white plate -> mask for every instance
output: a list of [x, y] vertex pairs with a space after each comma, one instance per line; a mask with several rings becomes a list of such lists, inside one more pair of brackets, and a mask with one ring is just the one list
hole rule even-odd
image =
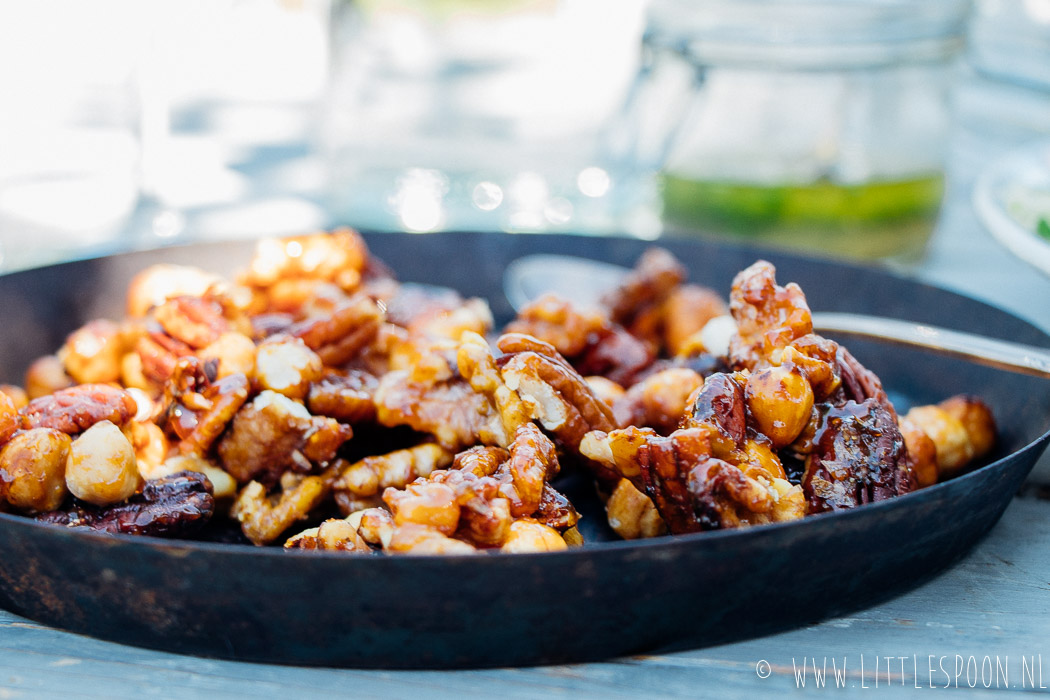
[[993, 162], [979, 177], [973, 192], [973, 202], [979, 218], [997, 240], [1018, 257], [1050, 276], [1050, 239], [1037, 233], [1038, 219], [1050, 222], [1050, 141], [1039, 141], [1016, 150]]

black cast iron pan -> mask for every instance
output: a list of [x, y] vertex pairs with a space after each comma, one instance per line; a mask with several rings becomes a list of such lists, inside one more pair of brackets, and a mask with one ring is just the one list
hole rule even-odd
[[[633, 542], [606, 541], [599, 508], [584, 509], [590, 542], [584, 548], [551, 554], [462, 557], [362, 557], [223, 544], [101, 535], [45, 525], [13, 515], [0, 515], [0, 605], [33, 620], [110, 640], [190, 654], [289, 664], [398, 668], [461, 668], [597, 660], [636, 652], [705, 646], [767, 634], [867, 606], [918, 585], [960, 558], [997, 520], [1050, 439], [1050, 383], [901, 347], [851, 342], [852, 352], [881, 377], [900, 409], [970, 391], [990, 402], [1001, 425], [1001, 445], [989, 464], [957, 479], [909, 495], [846, 512], [757, 528]], [[59, 347], [66, 334], [88, 318], [121, 315], [125, 285], [134, 272], [156, 261], [191, 263], [227, 274], [247, 262], [253, 246], [246, 243], [192, 246], [83, 261], [0, 277], [0, 379], [17, 382], [31, 358]], [[633, 240], [489, 234], [382, 234], [369, 237], [370, 247], [406, 280], [445, 285], [489, 299], [498, 318], [506, 321], [511, 311], [500, 291], [505, 264], [529, 253], [563, 253], [630, 265], [648, 244]], [[901, 318], [1048, 346], [1049, 337], [1013, 316], [962, 296], [869, 270], [769, 253], [781, 281], [799, 281], [815, 310], [861, 312]], [[727, 293], [732, 276], [758, 256], [751, 250], [696, 242], [665, 242], [689, 266], [692, 278]]]

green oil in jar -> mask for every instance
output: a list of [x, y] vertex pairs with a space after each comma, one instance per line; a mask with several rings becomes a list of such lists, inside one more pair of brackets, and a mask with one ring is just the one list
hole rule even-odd
[[767, 245], [805, 251], [831, 257], [865, 260], [886, 259], [909, 261], [921, 258], [937, 218], [944, 189], [943, 175], [938, 173], [908, 179], [873, 181], [861, 184], [847, 185], [825, 180], [807, 184], [765, 185], [724, 181], [692, 180], [674, 175], [661, 175], [664, 223], [670, 233], [695, 232], [740, 238]]

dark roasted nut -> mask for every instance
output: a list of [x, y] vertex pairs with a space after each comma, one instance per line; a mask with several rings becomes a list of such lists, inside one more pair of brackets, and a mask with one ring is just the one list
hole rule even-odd
[[136, 413], [137, 407], [131, 395], [124, 390], [103, 384], [84, 384], [57, 391], [53, 394], [32, 400], [21, 412], [23, 428], [49, 427], [74, 435], [86, 430], [96, 423], [107, 420], [119, 426], [125, 425]]
[[726, 456], [733, 450], [743, 450], [746, 439], [746, 407], [744, 389], [741, 382], [732, 375], [717, 373], [708, 377], [699, 393], [695, 397], [691, 415], [682, 423], [683, 427], [709, 426], [713, 431], [714, 451], [721, 456]]
[[[178, 360], [189, 356], [192, 352], [192, 348], [159, 332], [151, 332], [137, 339], [135, 351], [138, 357], [138, 370], [146, 381], [158, 384], [163, 384], [174, 374]], [[124, 370], [130, 369], [125, 365]]]
[[864, 367], [846, 348], [839, 346], [836, 358], [843, 391], [845, 399], [860, 403], [868, 399], [875, 399], [895, 420], [897, 416], [894, 408], [882, 386], [881, 382], [877, 376]]
[[689, 399], [704, 383], [703, 377], [691, 369], [676, 367], [663, 370], [650, 375], [630, 388], [624, 395], [613, 404], [613, 412], [619, 426], [635, 425], [641, 427], [651, 427], [666, 436], [676, 429], [690, 407]]
[[641, 373], [651, 366], [655, 358], [652, 348], [621, 327], [613, 325], [606, 332], [598, 335], [582, 354], [575, 359], [574, 366], [580, 374], [603, 376], [622, 386], [631, 386]]
[[156, 480], [147, 482], [141, 493], [133, 496], [127, 502], [100, 508], [80, 504], [68, 511], [54, 511], [38, 515], [37, 520], [73, 527], [85, 527], [102, 532], [163, 537], [188, 537], [209, 520], [214, 510], [214, 500], [211, 494], [211, 485], [204, 475], [196, 472], [181, 472]]
[[914, 478], [908, 463], [904, 439], [893, 417], [875, 398], [859, 403], [848, 401], [843, 406], [822, 405], [815, 440], [816, 450], [808, 457], [802, 484], [812, 512], [848, 509], [861, 504], [882, 500], [911, 491], [914, 487]]
[[51, 428], [37, 428], [20, 433], [5, 444], [0, 452], [0, 496], [16, 509], [34, 512], [52, 511], [60, 507], [66, 496], [65, 471], [71, 440], [65, 433]]
[[[777, 463], [771, 471], [758, 459], [753, 463], [746, 461], [750, 455], [746, 452], [738, 457], [740, 464], [732, 464], [712, 456], [713, 428], [701, 424], [697, 427], [679, 429], [667, 437], [660, 436], [650, 429], [628, 428], [607, 433], [596, 432], [588, 434], [581, 445], [583, 454], [632, 482], [633, 486], [651, 499], [672, 533], [679, 533], [748, 525], [800, 518], [805, 514], [805, 501], [801, 489], [785, 481], [783, 469]], [[631, 510], [642, 511], [644, 504], [635, 504]]]
[[575, 527], [579, 521], [580, 516], [567, 498], [548, 484], [545, 483], [537, 509], [532, 515], [537, 521], [562, 533]]
[[376, 377], [363, 371], [351, 370], [344, 375], [330, 374], [311, 384], [307, 398], [307, 406], [312, 414], [331, 417], [345, 423], [353, 424], [373, 421], [377, 413], [373, 399], [379, 383]]

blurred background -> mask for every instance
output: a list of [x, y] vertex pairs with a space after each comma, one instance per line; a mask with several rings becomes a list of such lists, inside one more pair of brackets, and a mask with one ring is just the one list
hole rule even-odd
[[[46, 0], [0, 4], [0, 271], [120, 250], [194, 241], [295, 233], [343, 223], [371, 230], [496, 230], [518, 233], [568, 232], [589, 235], [721, 237], [888, 265], [998, 301], [1032, 318], [1015, 291], [1045, 295], [1044, 279], [1032, 268], [998, 270], [987, 261], [1010, 257], [995, 227], [1050, 234], [1050, 122], [1050, 0], [470, 0]], [[996, 171], [996, 180], [980, 179], [1002, 157], [1032, 161]], [[981, 273], [959, 278], [968, 264]], [[1000, 294], [1007, 279], [1015, 293]]]

